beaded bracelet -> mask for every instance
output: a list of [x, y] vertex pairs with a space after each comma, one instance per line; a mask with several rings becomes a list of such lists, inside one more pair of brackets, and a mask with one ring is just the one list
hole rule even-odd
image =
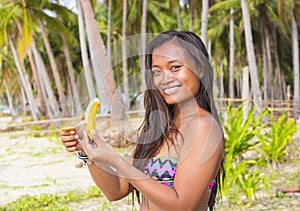
[[77, 153], [77, 157], [82, 160], [84, 164], [89, 164], [89, 165], [93, 163], [89, 160], [88, 156], [84, 155], [83, 155], [81, 151], [78, 151]]

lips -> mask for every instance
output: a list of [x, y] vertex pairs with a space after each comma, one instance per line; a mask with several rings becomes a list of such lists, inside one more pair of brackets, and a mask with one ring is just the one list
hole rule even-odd
[[166, 88], [163, 89], [164, 94], [170, 95], [175, 93], [179, 90], [180, 86], [179, 84], [178, 86], [174, 86]]

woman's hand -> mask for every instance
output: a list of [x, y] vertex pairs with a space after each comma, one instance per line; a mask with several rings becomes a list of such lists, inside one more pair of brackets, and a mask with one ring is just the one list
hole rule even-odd
[[98, 135], [96, 131], [92, 131], [93, 139], [94, 140], [90, 140], [87, 135], [85, 131], [83, 131], [83, 139], [78, 139], [79, 143], [83, 150], [89, 158], [89, 160], [93, 162], [99, 166], [100, 165], [104, 164], [113, 165], [114, 161], [118, 161], [117, 160], [120, 156], [114, 149], [113, 147], [103, 141]]
[[66, 151], [70, 152], [79, 151], [79, 150], [82, 151], [82, 147], [80, 145], [78, 141], [80, 137], [79, 136], [80, 132], [81, 134], [82, 132], [80, 128], [81, 127], [75, 127], [77, 128], [70, 126], [72, 127], [67, 127], [60, 130], [60, 134], [59, 132], [61, 142], [62, 142], [66, 149]]

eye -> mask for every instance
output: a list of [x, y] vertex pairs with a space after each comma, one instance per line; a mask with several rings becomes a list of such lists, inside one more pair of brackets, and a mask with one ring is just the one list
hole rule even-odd
[[181, 66], [179, 65], [174, 65], [172, 66], [171, 67], [171, 71], [175, 71], [179, 70]]
[[153, 76], [157, 76], [160, 75], [161, 71], [162, 70], [152, 70], [152, 74]]

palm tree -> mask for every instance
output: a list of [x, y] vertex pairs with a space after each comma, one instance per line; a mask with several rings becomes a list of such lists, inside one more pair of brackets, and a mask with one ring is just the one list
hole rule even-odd
[[48, 113], [51, 117], [52, 113], [56, 119], [60, 114], [57, 101], [55, 97], [53, 89], [51, 85], [50, 79], [46, 69], [46, 65], [45, 65], [41, 55], [37, 48], [35, 41], [33, 39], [31, 48], [32, 50], [36, 66], [37, 66], [38, 75], [40, 83], [41, 83], [42, 93], [47, 103], [45, 103], [50, 105], [50, 108], [47, 108]]
[[88, 44], [90, 53], [90, 57], [93, 68], [98, 96], [101, 100], [101, 104], [100, 111], [102, 114], [109, 113], [111, 109], [110, 108], [112, 96], [113, 95], [109, 96], [105, 79], [105, 68], [100, 60], [103, 59], [100, 53], [104, 53], [100, 51], [105, 51], [105, 47], [102, 39], [100, 34], [98, 30], [96, 21], [94, 17], [94, 13], [91, 6], [90, 2], [87, 0], [80, 0], [81, 5], [83, 10], [84, 17], [88, 40]]
[[[106, 49], [101, 36], [99, 32], [97, 24], [94, 18], [94, 13], [90, 4], [89, 0], [81, 0], [81, 4], [83, 9], [88, 37], [91, 54], [93, 68], [98, 74], [95, 72], [95, 76], [100, 77], [98, 88], [98, 93], [101, 98], [102, 96], [102, 104], [106, 105], [108, 110], [104, 111], [107, 112], [112, 111], [112, 116], [115, 120], [124, 119], [124, 110], [123, 104], [119, 90], [116, 88], [116, 84], [113, 76], [111, 67], [110, 63], [107, 58]], [[108, 96], [108, 102], [105, 102], [105, 100]], [[109, 105], [112, 105], [111, 111]], [[106, 91], [105, 93], [102, 91]]]
[[145, 59], [145, 55], [144, 55], [146, 51], [146, 39], [147, 21], [147, 10], [148, 0], [143, 0], [142, 13], [141, 30], [141, 41], [140, 46], [141, 44], [140, 57], [140, 65], [142, 73], [141, 75], [142, 77], [142, 90], [144, 90], [146, 88], [145, 77], [144, 71], [146, 71], [145, 68], [145, 62], [144, 64]]
[[259, 112], [262, 111], [263, 106], [262, 105], [261, 92], [259, 86], [258, 73], [257, 66], [254, 49], [252, 36], [251, 27], [250, 17], [249, 13], [248, 4], [245, 0], [241, 0], [241, 5], [244, 21], [245, 37], [246, 41], [246, 45], [247, 55], [251, 81], [251, 86], [253, 93], [254, 102], [257, 107]]
[[207, 45], [207, 36], [208, 20], [208, 15], [209, 1], [207, 0], [203, 0], [202, 3], [202, 13], [201, 30], [201, 36], [202, 40], [205, 45], [206, 47]]
[[35, 103], [33, 94], [30, 82], [28, 80], [29, 77], [27, 75], [19, 60], [17, 53], [13, 44], [11, 37], [9, 37], [9, 44], [12, 51], [12, 52], [16, 66], [17, 69], [20, 77], [21, 83], [22, 86], [25, 92], [28, 104], [34, 121], [37, 121], [38, 119], [39, 111]]
[[111, 20], [111, 15], [112, 11], [111, 13], [112, 7], [112, 0], [108, 0], [107, 5], [108, 3], [107, 10], [108, 10], [107, 13], [107, 54], [109, 62], [111, 63], [111, 29], [112, 25]]
[[72, 93], [76, 114], [79, 115], [82, 113], [82, 110], [79, 98], [79, 95], [78, 88], [77, 88], [72, 64], [70, 52], [68, 44], [64, 35], [62, 35], [63, 46], [64, 54], [65, 55], [68, 72], [69, 78], [70, 78], [70, 82]]
[[48, 56], [50, 63], [51, 68], [55, 81], [56, 87], [57, 85], [57, 90], [61, 108], [62, 110], [63, 116], [68, 116], [68, 111], [65, 94], [64, 95], [61, 79], [58, 70], [57, 64], [56, 64], [54, 55], [46, 32], [46, 29], [42, 21], [40, 20], [41, 33]]
[[181, 31], [182, 29], [181, 13], [181, 11], [180, 0], [177, 0], [177, 17], [178, 27], [178, 31]]
[[234, 16], [233, 18], [234, 12], [234, 8], [230, 8], [230, 39], [229, 44], [230, 50], [229, 67], [229, 82], [228, 80], [229, 86], [229, 98], [234, 98]]
[[123, 85], [124, 89], [125, 107], [125, 111], [128, 111], [129, 107], [130, 100], [129, 99], [128, 80], [128, 69], [127, 64], [126, 39], [127, 41], [126, 37], [127, 13], [127, 0], [123, 0], [123, 11], [122, 30], [122, 57], [123, 75]]
[[92, 77], [92, 75], [90, 63], [88, 57], [85, 34], [84, 25], [84, 21], [82, 12], [82, 8], [80, 2], [80, 0], [77, 0], [78, 20], [79, 36], [82, 62], [83, 66], [84, 74], [86, 82], [87, 89], [89, 98], [89, 100], [92, 100], [95, 96], [95, 92], [93, 84], [94, 84]]
[[300, 103], [300, 84], [299, 86], [300, 81], [299, 56], [299, 45], [298, 30], [296, 18], [296, 1], [294, 1], [294, 8], [291, 20], [292, 30], [292, 47], [293, 63], [294, 83], [294, 95], [293, 99], [294, 107], [294, 115], [295, 117], [299, 117]]
[[[5, 46], [0, 53], [0, 67], [2, 71], [1, 72], [0, 84], [3, 84], [7, 98], [8, 105], [10, 110], [13, 117], [17, 117], [17, 113], [14, 107], [13, 102], [13, 97], [12, 97], [15, 93], [11, 91], [9, 85], [17, 84], [18, 83], [14, 83], [15, 78], [11, 77], [11, 73], [13, 69], [15, 69], [7, 60], [11, 61], [11, 58], [4, 59], [8, 56], [7, 51], [7, 47]], [[3, 87], [0, 86], [1, 90]]]

